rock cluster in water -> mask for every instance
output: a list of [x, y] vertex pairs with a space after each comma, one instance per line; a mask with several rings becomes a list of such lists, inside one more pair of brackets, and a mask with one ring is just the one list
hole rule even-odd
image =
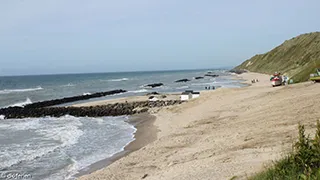
[[174, 82], [177, 82], [175, 83], [180, 82], [187, 82], [191, 80], [187, 79], [181, 79]]
[[160, 87], [158, 86], [162, 86], [165, 84], [161, 83], [154, 83], [152, 84], [148, 84], [144, 86], [146, 87], [151, 88]]
[[42, 107], [40, 108], [12, 107], [0, 109], [0, 114], [5, 116], [6, 119], [20, 118], [35, 117], [43, 117], [47, 116], [56, 117], [60, 117], [66, 115], [70, 115], [78, 117], [93, 117], [112, 116], [129, 115], [146, 112], [151, 108], [167, 106], [180, 104], [183, 102], [179, 100], [171, 100], [167, 101], [142, 101], [127, 103], [118, 103], [105, 105], [101, 106], [81, 107]]
[[220, 75], [213, 74], [207, 73], [209, 74], [205, 74], [205, 76], [214, 77], [218, 77]]

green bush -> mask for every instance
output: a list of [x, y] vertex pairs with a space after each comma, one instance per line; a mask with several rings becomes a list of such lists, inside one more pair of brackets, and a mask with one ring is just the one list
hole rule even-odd
[[314, 138], [312, 139], [308, 136], [305, 135], [305, 129], [304, 125], [299, 125], [299, 137], [298, 142], [295, 143], [293, 150], [289, 155], [278, 161], [274, 163], [274, 165], [265, 171], [258, 174], [248, 179], [251, 180], [301, 180], [299, 179], [306, 180], [320, 180], [320, 124], [317, 120], [317, 128], [316, 133]]

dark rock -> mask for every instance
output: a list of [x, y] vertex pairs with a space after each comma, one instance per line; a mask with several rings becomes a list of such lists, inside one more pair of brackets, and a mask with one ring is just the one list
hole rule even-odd
[[174, 82], [177, 82], [175, 83], [180, 82], [187, 82], [191, 80], [187, 79], [181, 79]]
[[144, 179], [149, 175], [147, 174], [143, 174], [145, 175], [141, 178]]
[[218, 77], [220, 75], [212, 74], [205, 74], [205, 76], [214, 77]]
[[[168, 101], [157, 101], [153, 102], [147, 101], [143, 101], [127, 103], [118, 103], [105, 105], [101, 106], [81, 107], [50, 107], [32, 108], [12, 107], [0, 109], [0, 114], [5, 116], [6, 119], [18, 118], [33, 117], [43, 117], [47, 116], [56, 117], [60, 117], [66, 115], [70, 115], [78, 117], [95, 117], [110, 116], [131, 115], [136, 113], [140, 113], [148, 111], [148, 108], [160, 107], [174, 105], [183, 103], [179, 100], [170, 100]], [[137, 112], [136, 108], [143, 108]]]
[[240, 69], [233, 69], [228, 72], [239, 74], [246, 73], [247, 71], [248, 70]]
[[153, 83], [155, 84], [149, 84], [144, 86], [147, 87], [154, 88], [157, 87], [165, 85], [162, 83]]
[[145, 94], [148, 96], [151, 95], [159, 95], [159, 93], [157, 92], [153, 92]]
[[198, 80], [199, 79], [203, 79], [205, 77], [200, 76], [198, 77], [194, 77], [194, 79]]
[[74, 102], [82, 100], [87, 100], [93, 98], [103, 97], [104, 96], [117, 94], [126, 92], [125, 90], [119, 89], [121, 90], [116, 90], [104, 92], [100, 92], [88, 95], [84, 95], [69, 97], [64, 98], [60, 99], [51, 100], [39, 102], [33, 103], [25, 106], [25, 108], [40, 108], [45, 107], [52, 106]]

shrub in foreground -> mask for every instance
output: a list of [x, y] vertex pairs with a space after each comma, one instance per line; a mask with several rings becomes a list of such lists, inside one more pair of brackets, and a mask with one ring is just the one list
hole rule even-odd
[[320, 180], [320, 124], [317, 120], [317, 127], [315, 136], [313, 139], [305, 135], [305, 129], [304, 125], [299, 124], [299, 137], [298, 141], [294, 144], [292, 152], [281, 160], [275, 162], [273, 166], [269, 168], [265, 171], [258, 174], [248, 179], [253, 180], [296, 180], [300, 179], [305, 180]]

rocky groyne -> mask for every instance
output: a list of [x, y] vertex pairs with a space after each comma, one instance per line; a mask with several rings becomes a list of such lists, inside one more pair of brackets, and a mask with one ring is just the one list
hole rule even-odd
[[60, 99], [51, 100], [39, 102], [36, 102], [25, 106], [24, 108], [28, 109], [31, 108], [40, 108], [52, 106], [64, 104], [78, 101], [83, 100], [87, 100], [93, 98], [103, 97], [104, 96], [118, 94], [128, 92], [125, 90], [120, 89], [118, 90], [114, 90], [105, 92], [101, 92], [90, 94], [75, 96], [71, 97], [67, 97]]
[[80, 107], [42, 107], [38, 108], [22, 107], [12, 107], [0, 109], [0, 115], [4, 115], [5, 119], [21, 118], [36, 117], [43, 117], [47, 116], [56, 117], [60, 117], [66, 115], [70, 115], [78, 117], [91, 117], [114, 116], [129, 115], [146, 112], [151, 108], [155, 108], [180, 104], [183, 102], [182, 101], [176, 100], [170, 100], [168, 101], [143, 101], [127, 103], [120, 103], [110, 104], [102, 106]]

